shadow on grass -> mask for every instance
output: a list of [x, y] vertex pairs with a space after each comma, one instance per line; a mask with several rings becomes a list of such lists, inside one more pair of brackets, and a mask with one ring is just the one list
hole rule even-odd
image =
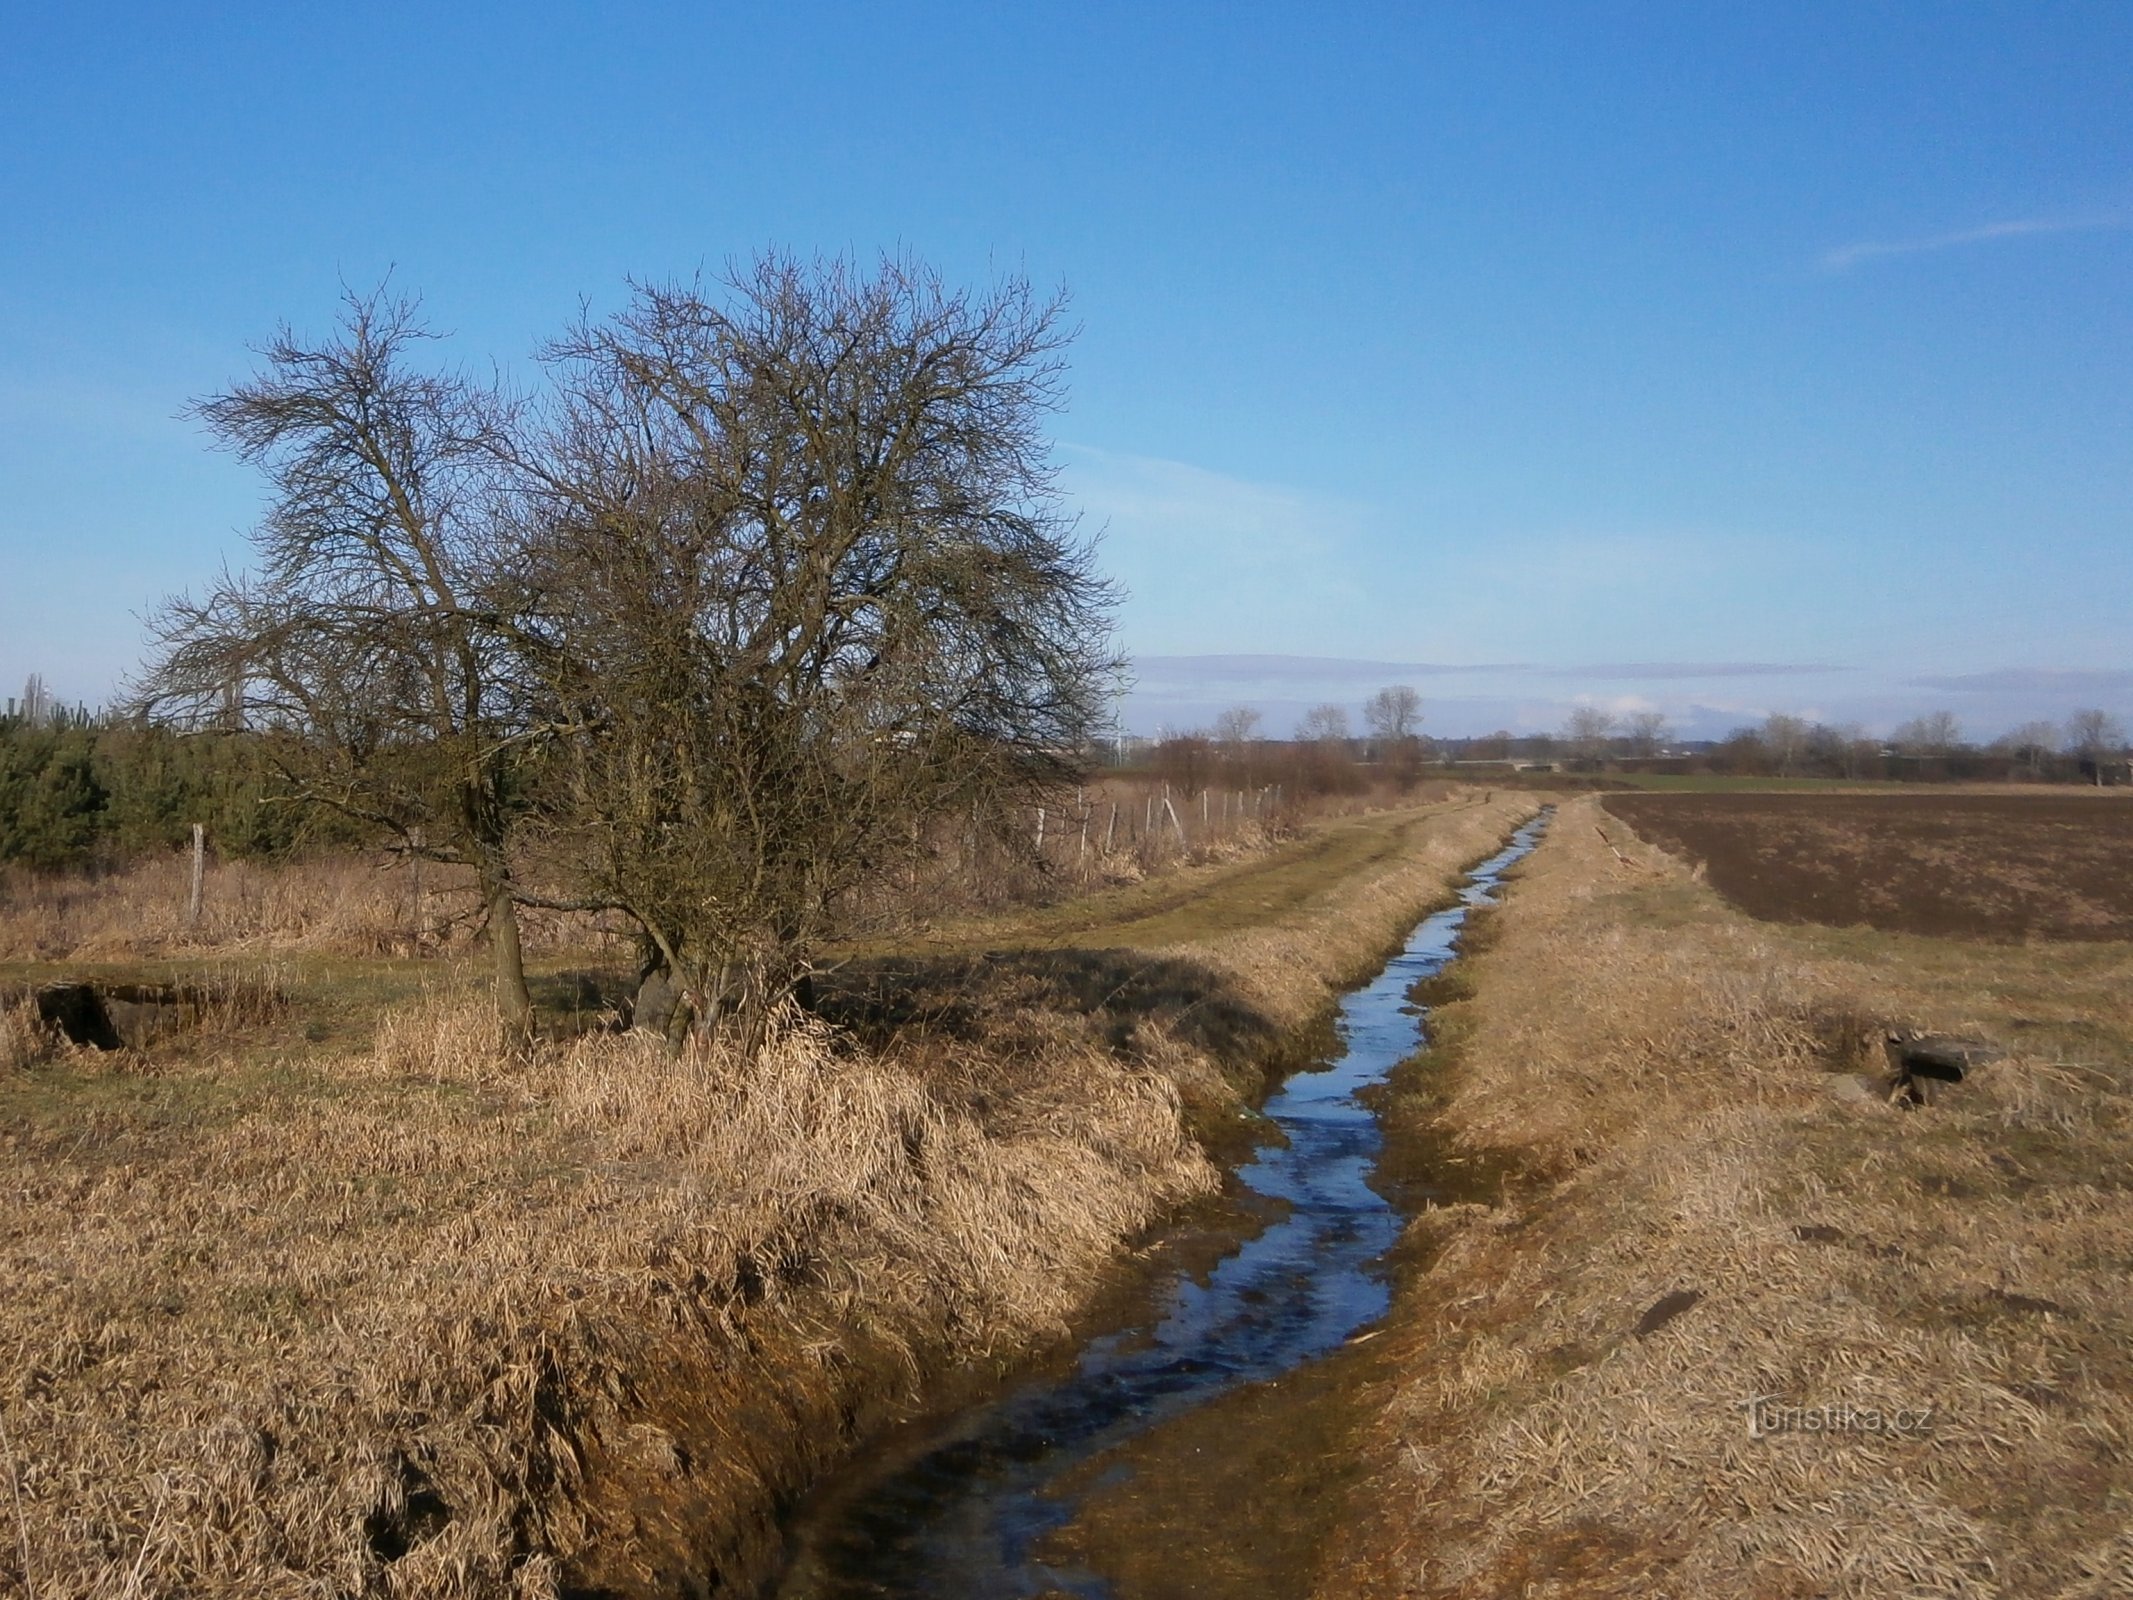
[[983, 1044], [1013, 1035], [1013, 1013], [1087, 1018], [1095, 1039], [1120, 1052], [1131, 1052], [1151, 1025], [1211, 1059], [1234, 1084], [1254, 1098], [1271, 1074], [1315, 1055], [1322, 1040], [1286, 1034], [1269, 1016], [1240, 997], [1226, 979], [1202, 963], [1123, 948], [1055, 948], [927, 955], [896, 954], [853, 959], [816, 979], [815, 1010], [874, 1046], [919, 1037]]

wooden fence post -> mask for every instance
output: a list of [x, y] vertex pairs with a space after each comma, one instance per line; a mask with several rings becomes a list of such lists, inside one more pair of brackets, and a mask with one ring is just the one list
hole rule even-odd
[[196, 930], [202, 913], [204, 890], [204, 825], [196, 822], [192, 827], [192, 855], [190, 885], [186, 922], [188, 932]]
[[422, 868], [423, 831], [419, 828], [410, 831], [411, 917], [413, 935], [419, 945], [424, 929], [424, 890]]

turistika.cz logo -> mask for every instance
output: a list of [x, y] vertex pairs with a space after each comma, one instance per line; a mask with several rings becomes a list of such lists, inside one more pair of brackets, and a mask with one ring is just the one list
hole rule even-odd
[[1886, 1436], [1914, 1436], [1930, 1432], [1935, 1425], [1937, 1406], [1887, 1410], [1852, 1406], [1844, 1402], [1812, 1406], [1786, 1404], [1778, 1395], [1762, 1395], [1737, 1403], [1746, 1414], [1749, 1437], [1759, 1438], [1796, 1433]]

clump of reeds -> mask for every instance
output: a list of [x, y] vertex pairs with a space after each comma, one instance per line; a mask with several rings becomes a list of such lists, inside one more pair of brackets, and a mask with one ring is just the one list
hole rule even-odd
[[52, 1049], [51, 1031], [43, 1024], [33, 999], [24, 996], [10, 1000], [0, 1000], [0, 1073], [22, 1070], [40, 1060]]

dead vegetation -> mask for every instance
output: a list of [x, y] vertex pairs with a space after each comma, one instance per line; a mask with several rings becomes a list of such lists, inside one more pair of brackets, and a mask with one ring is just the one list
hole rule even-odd
[[[1432, 1113], [1459, 1144], [1522, 1169], [1502, 1202], [1426, 1212], [1386, 1341], [1398, 1343], [1363, 1434], [1374, 1472], [1356, 1504], [1361, 1531], [1321, 1578], [1321, 1595], [1976, 1595], [2104, 1596], [2132, 1584], [2133, 1309], [2123, 1292], [2133, 1254], [2133, 956], [2124, 945], [1997, 946], [1748, 923], [1666, 857], [1610, 826], [1620, 857], [1596, 834], [1594, 801], [1570, 803], [1464, 968], [1465, 996], [1436, 1011]], [[1890, 1103], [1881, 1040], [1897, 1024], [1998, 1040], [2011, 1054], [1921, 1107]]]
[[198, 952], [326, 952], [363, 956], [412, 955], [463, 943], [474, 926], [471, 876], [429, 863], [417, 874], [407, 864], [352, 856], [293, 862], [211, 861], [205, 874], [201, 918], [189, 924], [190, 862], [182, 853], [148, 857], [119, 872], [40, 873], [16, 867], [0, 874], [0, 961], [92, 960]]
[[[1331, 848], [1310, 839], [1266, 860], [1196, 868], [1201, 925], [1131, 887], [1106, 939], [1087, 904], [1058, 907], [1070, 936], [1027, 914], [1019, 958], [960, 986], [975, 1023], [957, 1031], [918, 1016], [856, 1036], [795, 1022], [758, 1064], [700, 1040], [678, 1058], [651, 1041], [603, 1031], [502, 1054], [468, 962], [430, 962], [431, 992], [356, 1026], [310, 1031], [334, 968], [297, 967], [286, 1012], [245, 1016], [172, 1050], [103, 1052], [65, 1044], [17, 1005], [1, 1021], [0, 1156], [10, 1179], [0, 1213], [0, 1423], [9, 1445], [0, 1512], [0, 1588], [36, 1597], [649, 1595], [744, 1587], [777, 1557], [776, 1508], [947, 1366], [1006, 1365], [1061, 1328], [1123, 1240], [1215, 1178], [1183, 1123], [1183, 1095], [1234, 1118], [1252, 1074], [1210, 1054], [1207, 1014], [1243, 1015], [1261, 1043], [1305, 1023], [1530, 805], [1503, 800], [1352, 820]], [[1181, 990], [1159, 981], [1086, 1011], [1042, 973], [1046, 948], [1067, 964], [1090, 955], [1192, 978]]]
[[[792, 1438], [749, 1437], [748, 1413], [789, 1408], [833, 1447], [843, 1409], [945, 1353], [975, 1360], [1057, 1326], [1099, 1259], [1158, 1210], [1211, 1183], [1213, 1170], [1181, 1133], [1171, 1086], [1146, 1067], [1066, 1042], [1046, 1061], [863, 1057], [801, 1027], [754, 1064], [702, 1047], [677, 1060], [646, 1039], [600, 1035], [503, 1059], [478, 1001], [445, 995], [385, 1023], [373, 1051], [290, 1071], [214, 1061], [123, 1097], [49, 1068], [7, 1124], [15, 1193], [6, 1229], [0, 1401], [17, 1454], [31, 1593], [551, 1593], [560, 1569], [611, 1561], [634, 1588], [650, 1555], [717, 1570], [733, 1553], [691, 1547], [762, 1516], [761, 1495], [790, 1481]], [[629, 1551], [592, 1550], [620, 1485], [657, 1498], [657, 1476], [614, 1466], [648, 1453], [705, 1522]], [[85, 1114], [102, 1136], [81, 1148]]]
[[[359, 957], [424, 957], [464, 952], [486, 935], [486, 920], [471, 871], [389, 852], [329, 855], [281, 861], [220, 858], [209, 849], [198, 922], [189, 919], [191, 858], [182, 852], [146, 856], [116, 870], [0, 868], [0, 962], [100, 961], [220, 953], [307, 953]], [[1049, 905], [1202, 867], [1262, 857], [1316, 822], [1446, 801], [1449, 785], [1277, 802], [1274, 790], [1174, 791], [1160, 779], [1113, 775], [1062, 793], [1058, 805], [1017, 814], [1012, 839], [987, 826], [935, 824], [924, 849], [850, 901], [840, 937], [902, 937], [937, 924]], [[619, 930], [613, 919], [575, 917], [523, 906], [524, 942], [529, 953], [569, 949]]]

